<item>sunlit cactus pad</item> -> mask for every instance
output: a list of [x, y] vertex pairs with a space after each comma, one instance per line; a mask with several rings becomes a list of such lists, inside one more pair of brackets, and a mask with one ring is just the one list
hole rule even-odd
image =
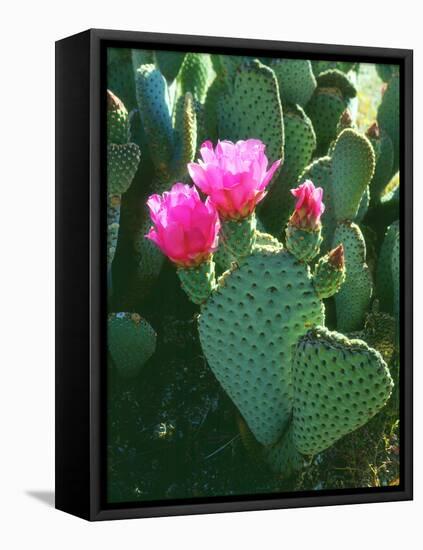
[[301, 264], [289, 253], [283, 251], [273, 255], [258, 253], [251, 256], [237, 269], [224, 279], [223, 285], [213, 294], [202, 310], [199, 321], [200, 340], [207, 360], [217, 378], [238, 407], [257, 439], [264, 444], [274, 443], [282, 434], [290, 416], [292, 404], [291, 361], [292, 347], [301, 335], [311, 327], [324, 322], [324, 309], [313, 288], [308, 267]]
[[351, 340], [339, 333], [330, 331], [323, 327], [317, 327], [301, 339], [297, 347], [293, 364], [294, 405], [293, 426], [293, 436], [295, 445], [301, 453], [313, 455], [329, 447], [338, 439], [363, 425], [383, 407], [391, 394], [393, 383], [388, 369], [381, 355], [361, 340]]

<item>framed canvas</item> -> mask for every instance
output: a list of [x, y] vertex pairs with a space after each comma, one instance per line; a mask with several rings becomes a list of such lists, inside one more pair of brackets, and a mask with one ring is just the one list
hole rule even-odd
[[56, 42], [56, 508], [87, 519], [95, 520], [405, 500], [412, 499], [412, 51], [408, 50], [98, 30], [91, 30]]

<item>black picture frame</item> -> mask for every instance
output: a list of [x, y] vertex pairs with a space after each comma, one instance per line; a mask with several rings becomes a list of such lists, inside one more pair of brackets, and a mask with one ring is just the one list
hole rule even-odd
[[[88, 520], [99, 520], [256, 510], [408, 500], [412, 499], [413, 474], [412, 441], [413, 428], [412, 355], [413, 322], [412, 301], [413, 291], [412, 266], [413, 90], [413, 50], [271, 41], [92, 29], [56, 42], [56, 508]], [[107, 506], [104, 498], [105, 476], [105, 322], [106, 318], [105, 243], [105, 194], [102, 190], [105, 167], [103, 145], [105, 133], [105, 49], [109, 46], [177, 50], [284, 57], [387, 63], [400, 64], [401, 128], [401, 312], [401, 429], [400, 486], [391, 487], [231, 497]]]

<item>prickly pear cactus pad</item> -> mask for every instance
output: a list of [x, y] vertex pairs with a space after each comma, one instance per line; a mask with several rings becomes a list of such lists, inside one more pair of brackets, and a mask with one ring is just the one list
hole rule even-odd
[[333, 186], [332, 185], [336, 217], [338, 221], [354, 220], [357, 215], [362, 195], [371, 181], [373, 176], [375, 166], [374, 151], [368, 139], [351, 129], [344, 129], [339, 136], [335, 144], [332, 159]]
[[250, 136], [254, 136], [266, 143], [266, 149], [270, 162], [279, 159], [283, 159], [284, 143], [284, 131], [282, 107], [279, 95], [278, 82], [273, 71], [256, 60], [256, 61], [246, 63], [238, 68], [233, 80], [232, 91], [222, 96], [219, 103], [218, 112], [219, 138], [236, 141]]
[[259, 253], [252, 254], [241, 266], [230, 273], [204, 306], [199, 319], [199, 330], [200, 340], [207, 360], [216, 377], [238, 408], [258, 441], [266, 445], [275, 443], [282, 434], [288, 422], [292, 405], [291, 361], [292, 346], [311, 326], [324, 323], [324, 307], [315, 294], [308, 268], [300, 263], [289, 252], [283, 251], [269, 256]]
[[283, 104], [297, 105], [303, 107], [308, 103], [316, 87], [316, 80], [313, 73], [310, 61], [306, 60], [287, 60], [277, 59], [271, 61], [269, 65], [274, 71], [278, 81], [281, 98]]
[[312, 158], [316, 145], [316, 136], [311, 121], [299, 106], [284, 107], [283, 115], [285, 136], [284, 159], [277, 181], [271, 187], [267, 196], [259, 210], [260, 217], [270, 232], [276, 236], [280, 236], [291, 212], [290, 190]]
[[393, 383], [388, 369], [381, 355], [361, 340], [351, 340], [339, 333], [330, 331], [323, 327], [316, 327], [299, 340], [293, 362], [293, 385], [294, 389], [293, 438], [296, 448], [305, 455], [313, 455], [326, 449], [343, 436], [363, 425], [385, 405], [392, 391]]
[[397, 171], [399, 166], [399, 151], [400, 147], [399, 142], [400, 131], [399, 127], [400, 119], [400, 104], [399, 100], [400, 90], [399, 91], [400, 83], [399, 71], [395, 71], [387, 83], [385, 92], [384, 92], [377, 116], [380, 127], [387, 132], [392, 141], [394, 154], [394, 159], [393, 172]]
[[136, 144], [130, 143], [120, 145], [114, 144], [108, 145], [108, 182], [109, 192], [113, 194], [121, 194], [127, 191], [132, 182], [139, 165], [140, 157], [140, 149]]
[[148, 137], [150, 154], [154, 163], [162, 175], [168, 175], [167, 166], [171, 161], [172, 156], [173, 138], [169, 92], [166, 81], [160, 71], [153, 64], [146, 64], [139, 67], [136, 71], [135, 79], [136, 93], [139, 112], [143, 126]]
[[156, 346], [156, 334], [150, 324], [137, 313], [117, 313], [109, 315], [108, 322], [108, 347], [116, 368], [121, 376], [128, 377], [136, 376], [140, 371], [142, 367], [154, 353]]
[[345, 283], [335, 297], [337, 320], [337, 329], [348, 332], [363, 328], [366, 313], [369, 308], [370, 302], [373, 292], [373, 283], [371, 274], [368, 266], [366, 262], [366, 249], [365, 240], [358, 225], [345, 222], [338, 225], [334, 236], [333, 247], [343, 245], [344, 250], [346, 274]]
[[101, 182], [107, 227], [107, 336], [107, 498], [110, 503], [147, 502], [304, 491], [381, 487], [400, 483], [400, 447], [401, 313], [400, 295], [401, 243], [399, 148], [401, 131], [399, 66], [350, 61], [284, 58], [189, 51], [167, 51], [163, 43], [159, 49], [109, 48], [103, 101], [104, 109], [106, 180]]

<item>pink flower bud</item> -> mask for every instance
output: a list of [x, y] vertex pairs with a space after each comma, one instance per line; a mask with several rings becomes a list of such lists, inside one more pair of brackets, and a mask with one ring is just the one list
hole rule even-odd
[[315, 188], [314, 184], [309, 180], [307, 180], [297, 188], [290, 191], [296, 199], [295, 210], [291, 217], [290, 222], [298, 227], [315, 229], [320, 223], [320, 218], [324, 211], [325, 207], [322, 201], [323, 193], [323, 188]]
[[195, 266], [207, 260], [216, 249], [218, 244], [218, 233], [221, 226], [216, 208], [208, 198], [204, 204], [200, 198], [197, 190], [193, 187], [179, 183], [175, 183], [169, 192], [164, 192], [161, 196], [156, 194], [149, 197], [147, 204], [150, 210], [150, 216], [154, 225], [146, 236], [158, 246], [163, 253], [179, 266], [188, 267]]
[[255, 207], [265, 196], [267, 185], [282, 161], [278, 160], [267, 170], [268, 160], [265, 154], [265, 146], [260, 140], [254, 139], [234, 143], [227, 141], [219, 141], [214, 150], [213, 145], [209, 140], [203, 143], [200, 150], [202, 158], [196, 163], [188, 163], [188, 170], [192, 179], [202, 192], [209, 196], [223, 218], [239, 220], [248, 216], [254, 211]]

